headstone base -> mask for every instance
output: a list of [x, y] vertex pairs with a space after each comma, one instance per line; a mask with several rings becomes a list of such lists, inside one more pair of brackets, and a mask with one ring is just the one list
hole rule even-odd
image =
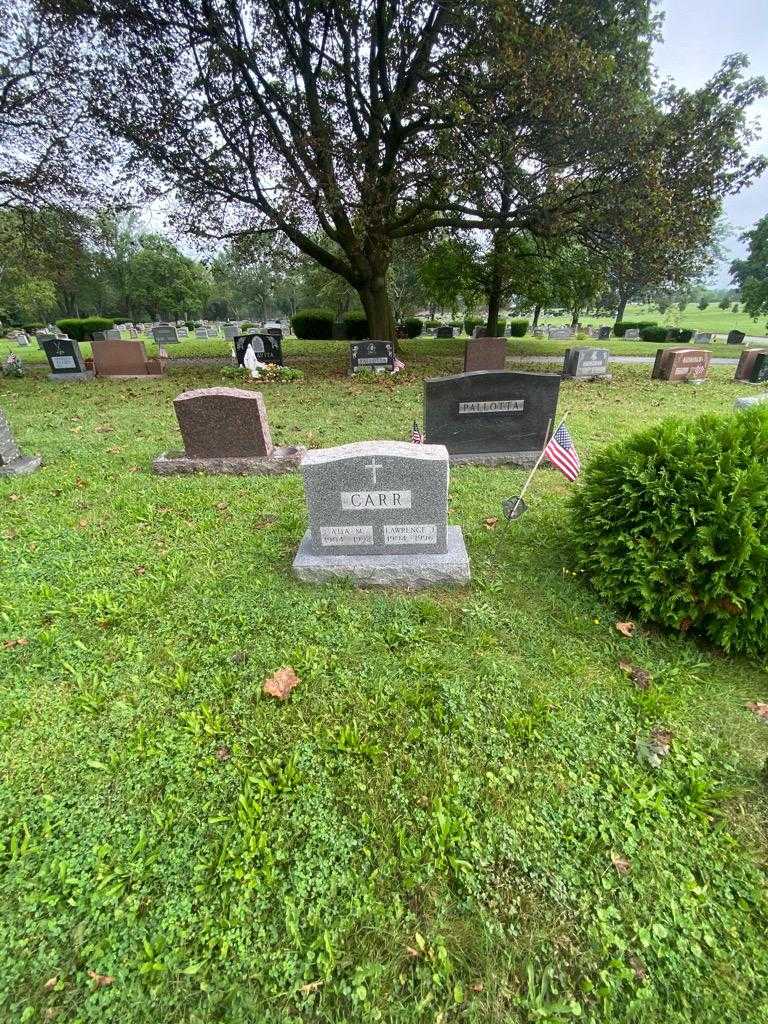
[[57, 382], [79, 381], [92, 380], [95, 374], [91, 371], [86, 371], [81, 373], [49, 374], [47, 379], [50, 381]]
[[42, 457], [38, 455], [34, 456], [23, 456], [6, 465], [0, 466], [0, 477], [5, 476], [16, 476], [29, 475], [40, 467], [42, 463]]
[[116, 374], [100, 372], [97, 375], [99, 379], [122, 380], [131, 380], [154, 379], [165, 377], [165, 372], [156, 373], [136, 374]]
[[296, 471], [306, 451], [304, 447], [293, 447], [287, 446], [275, 448], [270, 456], [236, 457], [190, 457], [182, 452], [165, 452], [152, 461], [153, 472], [164, 475], [204, 473], [218, 475], [278, 475]]
[[613, 374], [596, 374], [588, 376], [584, 375], [574, 375], [563, 372], [562, 376], [565, 380], [590, 382], [601, 381], [611, 382], [613, 378]]
[[455, 466], [472, 465], [495, 467], [511, 465], [523, 468], [532, 468], [539, 457], [541, 451], [532, 451], [528, 452], [496, 453], [449, 453], [450, 464]]
[[316, 555], [312, 550], [310, 530], [305, 534], [293, 563], [293, 572], [303, 582], [320, 584], [339, 579], [349, 579], [362, 587], [390, 587], [408, 590], [421, 589], [432, 586], [465, 585], [471, 580], [469, 560], [461, 528], [457, 526], [447, 526], [447, 552], [443, 554], [383, 555]]

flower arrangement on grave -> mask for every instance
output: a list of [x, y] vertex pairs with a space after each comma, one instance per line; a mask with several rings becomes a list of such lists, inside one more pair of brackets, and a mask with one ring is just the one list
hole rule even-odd
[[25, 370], [24, 365], [19, 357], [12, 353], [7, 356], [2, 366], [2, 372], [4, 377], [15, 377], [20, 378], [25, 376]]

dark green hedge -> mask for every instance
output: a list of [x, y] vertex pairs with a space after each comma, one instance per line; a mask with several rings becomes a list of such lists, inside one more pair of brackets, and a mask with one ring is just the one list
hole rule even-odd
[[687, 329], [671, 328], [667, 330], [667, 336], [666, 340], [678, 344], [687, 344], [693, 339], [694, 331]]
[[362, 311], [354, 311], [347, 314], [343, 319], [345, 337], [349, 340], [361, 340], [370, 337], [370, 334], [366, 314]]
[[94, 332], [108, 330], [114, 326], [115, 320], [105, 317], [95, 316], [84, 318], [67, 318], [56, 321], [56, 325], [63, 333], [80, 342], [90, 339]]
[[413, 317], [405, 319], [403, 324], [408, 338], [415, 338], [420, 336], [423, 331], [423, 323], [421, 319]]
[[643, 341], [658, 343], [665, 343], [668, 339], [668, 329], [664, 327], [648, 327], [640, 329], [640, 339]]
[[510, 320], [510, 337], [523, 337], [527, 334], [529, 327], [529, 321], [525, 319]]
[[291, 319], [292, 333], [301, 340], [323, 340], [332, 338], [334, 319], [334, 314], [332, 310], [324, 308], [309, 308], [298, 310]]
[[466, 334], [471, 335], [475, 327], [480, 326], [484, 326], [486, 322], [486, 318], [470, 317], [466, 317], [463, 322], [463, 329]]
[[707, 415], [691, 420], [670, 419], [599, 452], [587, 465], [583, 482], [572, 501], [572, 525], [577, 564], [602, 597], [616, 606], [617, 612], [683, 632], [692, 631], [730, 652], [766, 658], [768, 643], [768, 407], [760, 407], [724, 416]]
[[614, 325], [613, 332], [615, 337], [623, 337], [627, 329], [641, 329], [657, 326], [657, 321], [645, 320], [647, 321], [619, 321]]

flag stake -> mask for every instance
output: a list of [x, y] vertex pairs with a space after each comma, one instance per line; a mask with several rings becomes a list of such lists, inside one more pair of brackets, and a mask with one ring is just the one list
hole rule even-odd
[[[536, 462], [531, 470], [522, 490], [515, 503], [508, 517], [510, 521], [514, 518], [519, 505], [531, 482], [535, 473], [542, 461], [551, 436], [550, 430], [553, 420], [551, 417], [548, 423], [545, 439], [545, 444]], [[566, 412], [554, 432], [555, 434], [564, 423], [567, 417], [568, 413]]]

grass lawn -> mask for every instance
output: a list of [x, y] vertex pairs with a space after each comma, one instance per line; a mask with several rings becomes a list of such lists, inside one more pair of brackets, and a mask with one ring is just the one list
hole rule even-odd
[[[219, 368], [178, 366], [160, 380], [51, 385], [42, 373], [0, 382], [0, 398], [25, 452], [42, 452], [46, 465], [35, 475], [0, 483], [0, 1020], [94, 1024], [345, 1022], [606, 1022], [754, 1024], [768, 1020], [768, 901], [765, 888], [768, 728], [744, 707], [768, 695], [767, 671], [679, 638], [640, 629], [628, 640], [614, 628], [620, 611], [603, 606], [570, 570], [566, 525], [569, 484], [556, 472], [543, 469], [530, 489], [530, 511], [517, 524], [487, 522], [522, 484], [522, 470], [461, 468], [452, 472], [450, 522], [463, 526], [474, 576], [470, 589], [407, 595], [301, 585], [289, 569], [307, 520], [300, 478], [153, 477], [151, 457], [180, 444], [171, 399], [184, 389], [222, 384]], [[422, 377], [454, 371], [458, 349], [411, 342], [406, 372], [393, 379], [349, 380], [343, 374], [344, 344], [287, 345], [307, 377], [299, 384], [263, 386], [275, 443], [320, 446], [373, 438], [406, 439], [421, 413]], [[648, 366], [616, 366], [612, 383], [562, 385], [561, 400], [583, 460], [613, 438], [668, 415], [728, 410], [735, 396], [753, 392], [720, 366], [701, 387], [650, 382]], [[635, 746], [656, 726], [672, 731], [671, 752], [655, 770], [640, 762]], [[263, 679], [290, 664], [301, 682], [285, 704], [262, 696]], [[638, 691], [618, 667], [623, 658], [650, 671], [654, 683]]]
[[[585, 338], [568, 342], [537, 339], [532, 336], [520, 339], [507, 339], [507, 345], [510, 356], [539, 355], [560, 356], [572, 345], [592, 345], [608, 348], [614, 355], [639, 355], [652, 358], [660, 346], [644, 342], [612, 338], [605, 342]], [[334, 360], [334, 366], [346, 366], [348, 359], [349, 341], [301, 341], [289, 337], [283, 343], [283, 352], [290, 363], [292, 357], [301, 359]], [[423, 338], [399, 342], [405, 361], [445, 357], [463, 361], [464, 338], [443, 339]], [[192, 340], [165, 347], [171, 358], [229, 358], [232, 345], [223, 339], [213, 339], [208, 341]], [[27, 365], [45, 367], [47, 363], [44, 353], [33, 341], [29, 348], [22, 349], [7, 340], [0, 340], [0, 362], [11, 352], [16, 353]], [[706, 346], [714, 357], [737, 359], [743, 347], [717, 343]], [[153, 341], [145, 337], [144, 342], [148, 353], [155, 354], [158, 348]], [[91, 355], [91, 345], [83, 342], [80, 347], [84, 357]]]

